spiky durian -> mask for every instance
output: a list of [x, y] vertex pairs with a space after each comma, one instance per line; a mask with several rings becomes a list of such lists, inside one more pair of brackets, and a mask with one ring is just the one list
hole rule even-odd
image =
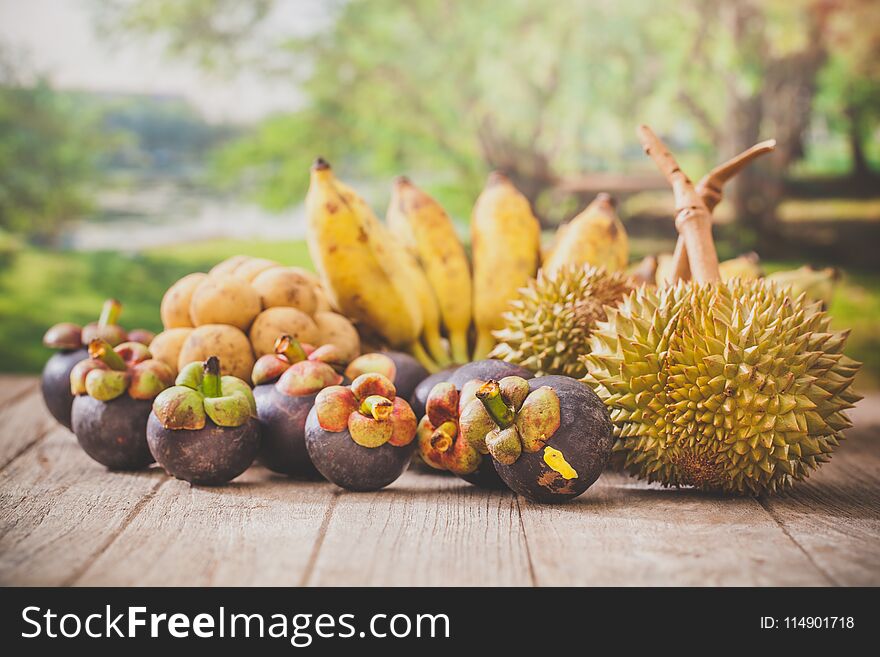
[[538, 376], [560, 374], [579, 378], [585, 375], [587, 370], [580, 357], [589, 352], [589, 337], [596, 322], [606, 318], [605, 306], [615, 306], [635, 287], [633, 281], [623, 273], [587, 266], [566, 266], [549, 275], [541, 270], [511, 303], [511, 309], [503, 315], [505, 327], [492, 333], [499, 342], [489, 356], [521, 365], [531, 370]]
[[848, 332], [829, 329], [830, 318], [803, 295], [794, 299], [769, 281], [733, 281], [726, 283], [677, 285], [660, 289], [639, 288], [593, 330], [586, 382], [593, 386], [610, 410], [616, 436], [615, 459], [629, 472], [651, 481], [729, 493], [757, 495], [784, 489], [827, 460], [850, 423], [844, 412], [860, 398], [850, 387], [860, 364], [842, 354]]

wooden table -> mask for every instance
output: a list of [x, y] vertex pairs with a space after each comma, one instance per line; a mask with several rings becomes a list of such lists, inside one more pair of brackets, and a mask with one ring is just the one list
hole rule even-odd
[[330, 484], [294, 482], [255, 467], [232, 484], [218, 488], [194, 488], [154, 468], [138, 473], [111, 473], [85, 456], [70, 433], [53, 422], [43, 407], [35, 378], [4, 378], [0, 387], [0, 585], [875, 585], [880, 584], [880, 396], [863, 400], [852, 415], [856, 424], [833, 461], [789, 495], [763, 499], [726, 499], [685, 490], [665, 490], [609, 471], [579, 500], [556, 507], [534, 505], [507, 493], [481, 491], [453, 477], [409, 472], [386, 491], [368, 494], [347, 493]]

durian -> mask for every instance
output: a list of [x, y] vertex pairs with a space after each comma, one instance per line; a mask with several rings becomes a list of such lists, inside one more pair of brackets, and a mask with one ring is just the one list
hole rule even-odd
[[850, 387], [860, 364], [842, 354], [848, 331], [831, 331], [829, 316], [803, 294], [795, 299], [781, 292], [771, 281], [734, 281], [726, 283], [680, 284], [660, 289], [639, 288], [593, 330], [591, 353], [583, 358], [590, 368], [585, 379], [608, 405], [614, 425], [616, 460], [630, 472], [649, 481], [730, 493], [759, 495], [785, 489], [827, 460], [850, 423], [844, 412], [860, 398]]
[[594, 329], [590, 354], [585, 357], [589, 371], [584, 381], [594, 387], [610, 411], [616, 438], [614, 449], [619, 463], [634, 475], [666, 485], [687, 486], [718, 492], [759, 495], [785, 489], [827, 460], [850, 423], [844, 412], [860, 398], [850, 388], [860, 364], [842, 354], [848, 332], [834, 332], [820, 304], [802, 295], [795, 298], [769, 281], [736, 279], [722, 283], [712, 234], [710, 209], [661, 140], [645, 125], [637, 130], [643, 146], [673, 188], [677, 210], [676, 223], [694, 280], [659, 289], [639, 288]]
[[586, 367], [579, 357], [589, 352], [589, 337], [596, 322], [606, 318], [605, 306], [615, 306], [635, 287], [633, 281], [623, 273], [587, 266], [566, 266], [551, 274], [541, 270], [510, 304], [511, 309], [503, 314], [504, 328], [493, 333], [498, 343], [489, 356], [527, 367], [538, 376], [559, 374], [580, 378], [586, 374]]

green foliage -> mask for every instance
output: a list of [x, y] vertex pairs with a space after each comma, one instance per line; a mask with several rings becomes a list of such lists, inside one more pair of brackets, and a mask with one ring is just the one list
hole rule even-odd
[[62, 223], [79, 215], [89, 207], [88, 186], [94, 182], [96, 158], [100, 148], [94, 132], [94, 117], [78, 112], [67, 97], [55, 93], [43, 80], [32, 86], [8, 82], [0, 87], [0, 228], [39, 240], [47, 240], [54, 236]]

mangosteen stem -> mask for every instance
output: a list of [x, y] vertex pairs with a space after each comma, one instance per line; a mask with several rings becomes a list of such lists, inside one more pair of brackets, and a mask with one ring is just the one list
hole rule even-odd
[[370, 395], [363, 400], [359, 406], [359, 410], [363, 415], [368, 416], [380, 421], [389, 419], [393, 410], [393, 403], [385, 397], [378, 395]]
[[505, 403], [501, 395], [501, 390], [498, 381], [493, 380], [489, 380], [480, 387], [476, 392], [476, 396], [482, 403], [489, 415], [499, 428], [504, 429], [510, 426], [514, 423], [515, 417], [514, 411]]
[[307, 359], [307, 354], [298, 341], [288, 335], [281, 335], [276, 340], [274, 346], [274, 350], [277, 355], [283, 355], [291, 365]]
[[101, 361], [111, 369], [117, 371], [123, 371], [127, 370], [127, 366], [122, 356], [113, 349], [109, 343], [99, 338], [95, 338], [89, 343], [88, 350], [90, 358], [96, 359]]
[[99, 325], [103, 327], [117, 324], [122, 310], [122, 304], [117, 300], [113, 299], [109, 299], [104, 302], [98, 322]]
[[205, 361], [204, 368], [204, 377], [201, 385], [203, 394], [208, 398], [222, 397], [222, 391], [219, 359], [215, 356], [211, 356]]
[[450, 449], [457, 433], [457, 428], [455, 422], [451, 421], [446, 421], [439, 425], [432, 434], [430, 441], [433, 448], [440, 452], [445, 452]]

